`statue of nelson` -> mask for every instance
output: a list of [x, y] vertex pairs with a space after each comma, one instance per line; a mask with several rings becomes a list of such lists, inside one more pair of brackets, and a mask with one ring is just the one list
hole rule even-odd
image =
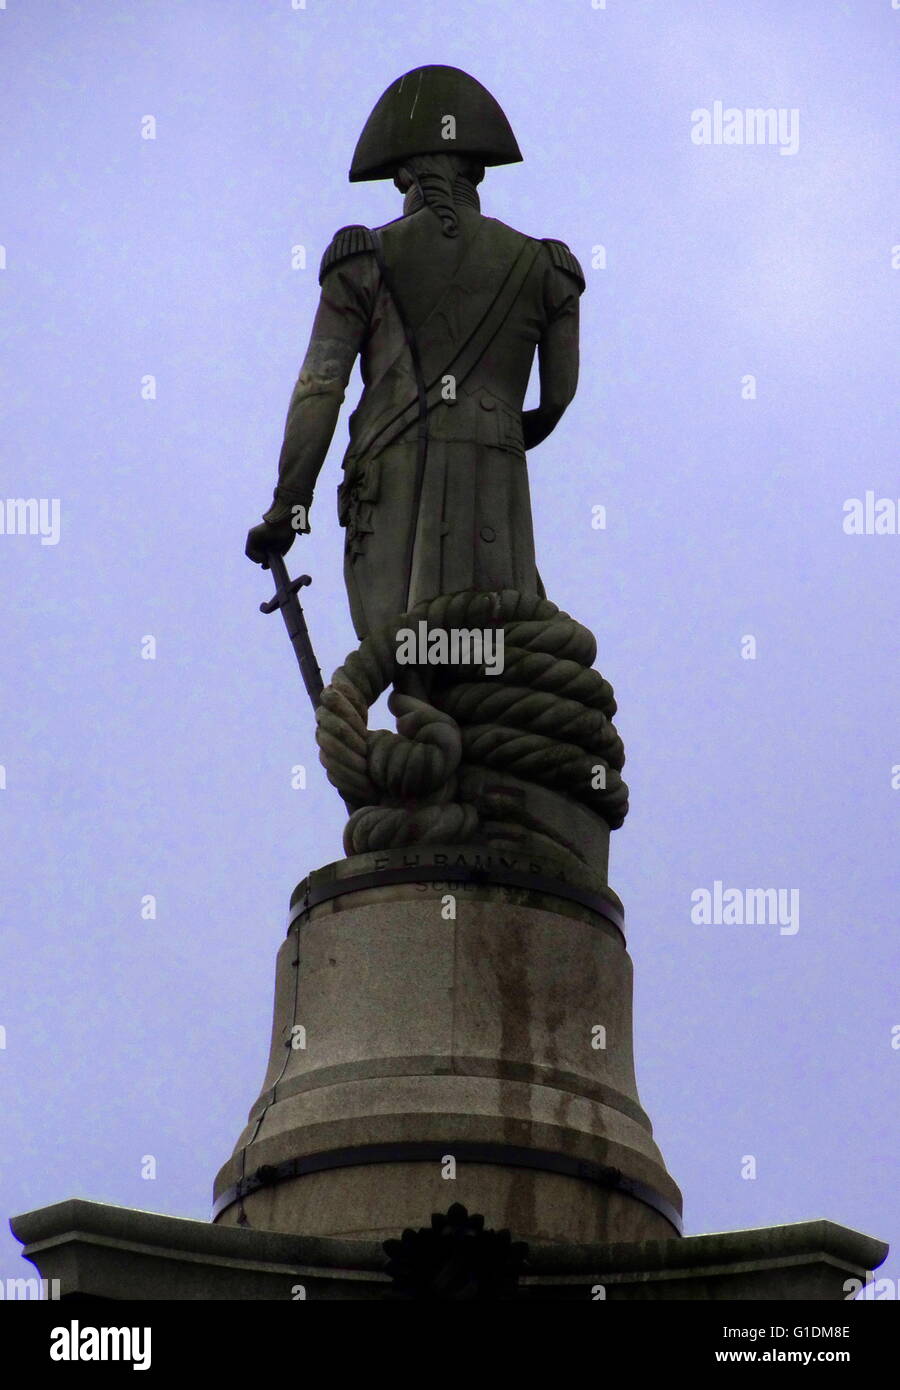
[[[534, 239], [482, 214], [477, 190], [486, 166], [517, 162], [522, 156], [502, 109], [483, 87], [458, 69], [432, 65], [409, 72], [385, 91], [362, 132], [350, 172], [351, 181], [390, 177], [404, 196], [402, 216], [377, 229], [353, 225], [337, 231], [320, 264], [321, 297], [309, 345], [289, 406], [273, 504], [248, 535], [246, 554], [264, 566], [270, 549], [285, 554], [298, 531], [309, 530], [307, 516], [355, 359], [360, 354], [364, 393], [350, 420], [350, 439], [338, 494], [339, 521], [346, 528], [345, 578], [353, 623], [360, 638], [428, 598], [470, 589], [543, 595], [535, 555], [525, 452], [547, 438], [574, 396], [578, 370], [578, 305], [585, 283], [577, 260], [561, 241]], [[535, 351], [540, 359], [540, 405], [522, 411]]]

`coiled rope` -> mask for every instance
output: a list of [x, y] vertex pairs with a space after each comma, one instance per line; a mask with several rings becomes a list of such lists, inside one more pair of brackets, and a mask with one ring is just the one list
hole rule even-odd
[[[422, 603], [365, 639], [337, 671], [323, 692], [317, 714], [317, 743], [329, 779], [354, 808], [344, 833], [346, 854], [424, 843], [466, 843], [485, 831], [500, 833], [511, 820], [539, 835], [546, 830], [502, 788], [495, 789], [494, 804], [472, 792], [474, 769], [488, 769], [567, 794], [593, 810], [614, 829], [625, 819], [628, 791], [620, 775], [625, 749], [612, 721], [616, 706], [611, 685], [592, 667], [597, 645], [590, 631], [545, 599], [511, 590], [490, 593], [468, 590]], [[423, 619], [429, 631], [503, 627], [505, 661], [501, 675], [491, 676], [481, 666], [440, 667], [424, 699], [395, 687], [388, 701], [398, 732], [367, 730], [368, 709], [405, 669], [396, 660], [398, 631], [416, 628]]]

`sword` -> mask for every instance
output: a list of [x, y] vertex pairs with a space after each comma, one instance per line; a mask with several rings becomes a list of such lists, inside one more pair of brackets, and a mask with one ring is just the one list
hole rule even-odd
[[[304, 615], [297, 594], [301, 588], [311, 584], [311, 576], [304, 575], [291, 579], [282, 555], [275, 551], [266, 551], [266, 558], [276, 584], [276, 591], [272, 599], [260, 604], [260, 612], [268, 614], [280, 608], [300, 669], [303, 681], [314, 710], [317, 711], [324, 685], [320, 669], [316, 660]], [[347, 800], [342, 797], [349, 815], [354, 809]]]
[[[308, 574], [302, 574], [294, 581], [288, 573], [288, 568], [278, 550], [267, 550], [266, 558], [275, 582], [275, 594], [259, 606], [260, 613], [274, 613], [279, 606], [288, 633], [306, 690], [314, 710], [318, 709], [324, 684], [300, 603], [297, 591], [313, 583]], [[353, 809], [346, 796], [340, 796], [349, 816], [353, 816]]]
[[299, 589], [312, 583], [311, 577], [305, 574], [291, 581], [283, 556], [275, 551], [267, 551], [268, 564], [276, 583], [276, 591], [272, 599], [260, 604], [260, 612], [268, 614], [280, 608], [300, 669], [304, 684], [314, 710], [317, 710], [324, 684], [309, 635], [305, 618], [297, 594]]

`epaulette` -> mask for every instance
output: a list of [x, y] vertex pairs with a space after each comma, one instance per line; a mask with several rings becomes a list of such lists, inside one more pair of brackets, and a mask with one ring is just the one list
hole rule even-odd
[[351, 256], [376, 249], [370, 228], [362, 225], [349, 225], [338, 230], [323, 255], [319, 272], [320, 285], [325, 275], [334, 265]]
[[554, 239], [544, 238], [543, 243], [548, 249], [554, 266], [570, 274], [579, 284], [580, 292], [584, 291], [586, 284], [580, 264], [569, 248], [564, 242]]

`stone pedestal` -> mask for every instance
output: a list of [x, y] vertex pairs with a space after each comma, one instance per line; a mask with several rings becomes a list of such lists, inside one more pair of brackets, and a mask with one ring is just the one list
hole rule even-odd
[[608, 889], [545, 877], [540, 863], [458, 862], [466, 856], [434, 850], [410, 863], [349, 859], [311, 876], [295, 892], [288, 935], [278, 957], [271, 1054], [261, 1094], [231, 1157], [215, 1179], [215, 1218], [219, 1224], [306, 1235], [385, 1239], [459, 1201], [520, 1241], [578, 1244], [670, 1239], [680, 1232], [681, 1197], [665, 1166], [638, 1098], [632, 1052], [632, 970], [622, 933], [620, 904]]
[[[80, 1200], [69, 1200], [15, 1217], [11, 1224], [26, 1257], [53, 1288], [53, 1296], [116, 1300], [236, 1301], [383, 1301], [393, 1294], [385, 1254], [377, 1241], [294, 1235], [218, 1225]], [[611, 1302], [840, 1301], [846, 1316], [848, 1288], [869, 1284], [888, 1251], [887, 1244], [827, 1220], [733, 1232], [586, 1246], [545, 1245], [530, 1250], [527, 1271], [518, 1286], [517, 1300], [594, 1302], [600, 1293]]]
[[[216, 1180], [216, 1221], [211, 1224], [73, 1199], [15, 1217], [11, 1227], [54, 1297], [146, 1301], [382, 1301], [401, 1293], [382, 1242], [461, 1202], [492, 1227], [528, 1241], [527, 1262], [509, 1296], [525, 1301], [841, 1301], [867, 1283], [888, 1252], [885, 1243], [827, 1221], [681, 1238], [679, 1192], [666, 1171], [637, 1096], [631, 1051], [631, 969], [621, 933], [620, 904], [603, 884], [552, 880], [545, 864], [426, 850], [372, 861], [347, 860], [310, 876], [294, 893], [288, 937], [279, 955], [271, 1058], [262, 1093], [234, 1154]], [[442, 1271], [427, 1297], [456, 1298]]]

